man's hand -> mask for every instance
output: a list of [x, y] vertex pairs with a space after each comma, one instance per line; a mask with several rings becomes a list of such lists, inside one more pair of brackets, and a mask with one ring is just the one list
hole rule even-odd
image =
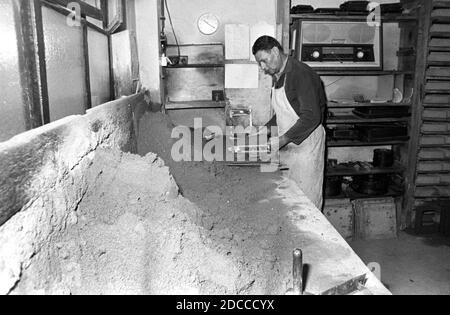
[[283, 148], [291, 142], [286, 136], [283, 136], [279, 137], [274, 137], [270, 138], [269, 142], [272, 154], [276, 154], [279, 150]]

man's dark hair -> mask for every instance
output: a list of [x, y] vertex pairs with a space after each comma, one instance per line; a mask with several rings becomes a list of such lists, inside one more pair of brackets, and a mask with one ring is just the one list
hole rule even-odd
[[252, 50], [254, 55], [255, 55], [260, 51], [268, 51], [276, 47], [281, 51], [279, 52], [283, 52], [283, 49], [281, 45], [275, 38], [268, 36], [263, 36], [258, 39], [257, 40], [254, 45]]

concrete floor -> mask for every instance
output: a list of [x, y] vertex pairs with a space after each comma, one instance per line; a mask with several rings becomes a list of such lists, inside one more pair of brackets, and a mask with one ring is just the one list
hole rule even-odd
[[418, 237], [402, 232], [397, 240], [379, 241], [356, 241], [350, 244], [363, 261], [368, 264], [374, 262], [381, 264], [381, 273], [382, 281], [394, 295], [450, 295], [450, 238], [443, 238], [438, 236]]

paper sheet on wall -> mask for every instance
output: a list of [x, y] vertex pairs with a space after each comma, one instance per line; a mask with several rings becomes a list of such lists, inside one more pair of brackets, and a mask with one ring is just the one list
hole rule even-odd
[[259, 37], [264, 36], [270, 36], [276, 38], [276, 26], [274, 25], [269, 24], [265, 22], [258, 22], [260, 23], [256, 24], [251, 28], [250, 33], [250, 60], [252, 61], [256, 61], [253, 55], [252, 50], [253, 45]]
[[254, 64], [226, 64], [225, 67], [225, 88], [230, 89], [259, 89], [259, 70], [258, 65]]
[[250, 56], [249, 50], [250, 44], [250, 28], [248, 25], [240, 24], [230, 24], [225, 26], [225, 55], [227, 60], [249, 60]]

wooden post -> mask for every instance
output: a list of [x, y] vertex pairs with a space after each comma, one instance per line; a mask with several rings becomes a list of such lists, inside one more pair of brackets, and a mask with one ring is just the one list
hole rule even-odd
[[282, 43], [281, 43], [285, 52], [285, 53], [290, 54], [290, 16], [291, 4], [291, 0], [278, 0], [277, 3], [277, 24], [280, 24], [282, 27], [282, 32], [281, 37]]
[[411, 137], [408, 153], [407, 171], [405, 180], [406, 190], [404, 205], [402, 216], [402, 227], [410, 226], [412, 222], [412, 213], [414, 209], [415, 201], [415, 183], [417, 176], [417, 172], [418, 156], [420, 148], [420, 138], [421, 132], [424, 95], [424, 86], [426, 77], [428, 49], [430, 40], [429, 35], [431, 24], [431, 14], [433, 2], [428, 0], [424, 0], [420, 9], [418, 19], [418, 29], [417, 52], [416, 61], [415, 84], [415, 94], [413, 99], [411, 125], [410, 127]]
[[89, 53], [88, 34], [88, 27], [84, 20], [82, 21], [83, 37], [83, 50], [85, 69], [85, 74], [86, 96], [86, 100], [85, 105], [86, 103], [85, 109], [88, 110], [92, 108], [92, 95], [91, 90], [90, 69]]

